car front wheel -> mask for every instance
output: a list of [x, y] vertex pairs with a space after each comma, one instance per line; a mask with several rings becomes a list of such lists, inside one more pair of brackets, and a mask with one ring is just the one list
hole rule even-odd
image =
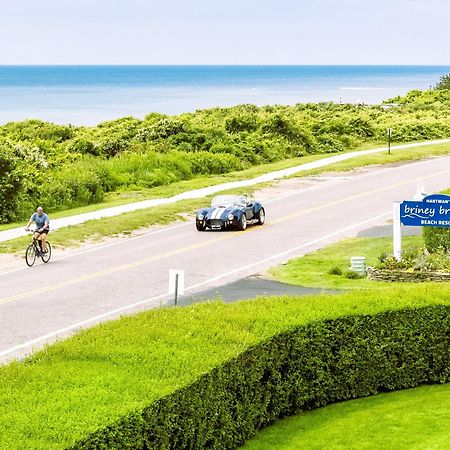
[[264, 208], [261, 208], [259, 212], [256, 215], [256, 217], [258, 225], [263, 225], [265, 222], [265, 212]]
[[247, 227], [247, 222], [245, 214], [242, 214], [238, 222], [238, 228], [240, 231], [244, 231]]
[[202, 221], [196, 221], [196, 229], [199, 231], [205, 231], [206, 229], [206, 223]]

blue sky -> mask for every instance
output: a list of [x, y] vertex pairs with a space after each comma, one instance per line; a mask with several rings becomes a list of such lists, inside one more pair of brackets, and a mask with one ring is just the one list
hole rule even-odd
[[437, 64], [450, 65], [450, 0], [296, 0], [167, 0], [163, 1], [141, 0], [39, 0], [17, 0], [0, 3], [0, 64]]

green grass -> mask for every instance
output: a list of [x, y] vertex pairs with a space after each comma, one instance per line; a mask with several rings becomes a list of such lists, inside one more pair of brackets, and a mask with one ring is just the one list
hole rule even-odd
[[[290, 284], [303, 286], [336, 289], [377, 289], [391, 286], [392, 283], [377, 282], [371, 281], [366, 278], [353, 279], [345, 278], [350, 266], [350, 257], [355, 256], [366, 256], [366, 265], [375, 266], [378, 262], [378, 257], [383, 253], [392, 254], [392, 238], [386, 237], [384, 238], [352, 238], [341, 241], [314, 252], [292, 260], [269, 270], [269, 275], [279, 281]], [[404, 236], [402, 240], [403, 250], [422, 246], [423, 242], [422, 236]], [[343, 275], [335, 275], [330, 272], [335, 268], [339, 268]]]
[[195, 305], [179, 309], [169, 308], [150, 311], [97, 326], [36, 353], [24, 362], [16, 362], [0, 368], [0, 448], [62, 448], [107, 423], [111, 423], [130, 411], [139, 410], [157, 399], [193, 382], [202, 374], [238, 355], [250, 347], [282, 331], [323, 319], [331, 319], [348, 315], [375, 314], [383, 311], [450, 303], [450, 286], [429, 284], [411, 287], [403, 286], [376, 292], [352, 292], [337, 296], [318, 296], [302, 298], [273, 298], [230, 304], [215, 303]]
[[243, 446], [241, 450], [257, 450], [338, 449], [449, 449], [448, 431], [450, 427], [450, 384], [423, 386], [418, 388], [378, 395], [373, 397], [348, 401], [327, 406], [282, 420], [260, 432]]

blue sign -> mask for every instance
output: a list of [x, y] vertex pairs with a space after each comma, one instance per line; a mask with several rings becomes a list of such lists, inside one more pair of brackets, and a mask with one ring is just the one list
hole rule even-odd
[[400, 220], [403, 225], [410, 226], [450, 227], [450, 196], [441, 194], [434, 194], [426, 197], [421, 201], [405, 201], [400, 204]]

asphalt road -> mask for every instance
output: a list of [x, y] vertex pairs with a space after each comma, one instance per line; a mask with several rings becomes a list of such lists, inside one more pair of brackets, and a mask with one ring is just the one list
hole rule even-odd
[[40, 263], [31, 268], [24, 267], [0, 272], [0, 362], [23, 356], [34, 348], [68, 335], [82, 328], [126, 314], [172, 302], [167, 293], [169, 269], [185, 270], [187, 294], [210, 290], [263, 271], [273, 265], [314, 250], [377, 225], [383, 225], [392, 216], [392, 202], [412, 198], [416, 192], [417, 179], [422, 178], [429, 193], [450, 187], [450, 156], [425, 161], [357, 173], [351, 176], [326, 178], [310, 187], [288, 190], [284, 193], [274, 190], [275, 196], [265, 201], [267, 220], [265, 226], [254, 226], [243, 232], [196, 232], [193, 222], [174, 225], [136, 237], [102, 245], [65, 256], [56, 257], [47, 265]]

